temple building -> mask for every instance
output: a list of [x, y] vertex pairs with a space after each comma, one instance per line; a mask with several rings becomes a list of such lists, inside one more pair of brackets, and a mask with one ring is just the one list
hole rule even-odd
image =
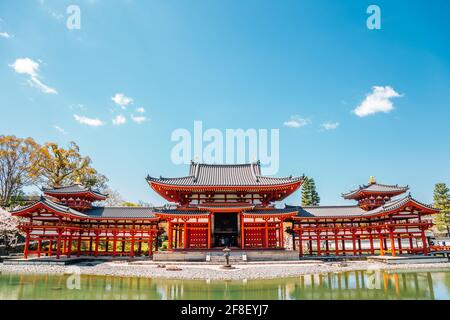
[[199, 251], [215, 250], [231, 247], [237, 250], [297, 250], [300, 258], [306, 255], [341, 255], [428, 254], [429, 250], [425, 232], [433, 225], [426, 217], [439, 211], [418, 201], [408, 195], [400, 196], [408, 191], [408, 186], [378, 184], [372, 176], [368, 184], [342, 195], [345, 199], [357, 201], [356, 205], [302, 207], [279, 204], [301, 187], [305, 177], [270, 177], [261, 175], [260, 162], [247, 164], [229, 165], [203, 164], [192, 162], [187, 176], [172, 178], [156, 178], [148, 176], [146, 180], [151, 188], [170, 203], [162, 207], [107, 207], [95, 206], [96, 202], [105, 200], [108, 196], [79, 184], [63, 187], [45, 188], [39, 201], [12, 211], [12, 215], [24, 218], [21, 227], [26, 236], [24, 255], [51, 256], [91, 255], [130, 256], [151, 255], [160, 248], [158, 239], [167, 238], [167, 251]]

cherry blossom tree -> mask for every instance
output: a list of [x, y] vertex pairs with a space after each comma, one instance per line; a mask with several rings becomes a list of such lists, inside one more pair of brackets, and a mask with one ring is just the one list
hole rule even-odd
[[22, 233], [19, 227], [20, 220], [16, 217], [13, 216], [8, 212], [0, 208], [0, 242], [5, 246], [5, 250], [8, 252], [10, 248], [16, 245], [18, 240], [19, 235]]

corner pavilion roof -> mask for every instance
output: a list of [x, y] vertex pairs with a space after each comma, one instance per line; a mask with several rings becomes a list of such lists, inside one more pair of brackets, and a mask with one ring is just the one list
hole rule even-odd
[[376, 183], [377, 182], [373, 182], [366, 185], [361, 186], [357, 189], [349, 192], [349, 193], [342, 194], [342, 197], [346, 199], [356, 199], [362, 195], [375, 194], [386, 195], [390, 195], [392, 196], [401, 194], [407, 191], [410, 188], [407, 186], [389, 185]]
[[262, 176], [261, 174], [260, 161], [255, 163], [245, 164], [203, 164], [192, 162], [190, 166], [189, 175], [184, 177], [168, 178], [161, 177], [157, 178], [148, 176], [147, 181], [166, 185], [185, 186], [272, 186], [288, 184], [302, 181], [305, 177], [280, 177], [282, 178]]
[[61, 195], [68, 194], [74, 194], [90, 193], [96, 197], [97, 198], [106, 199], [107, 195], [103, 194], [96, 190], [94, 190], [88, 187], [76, 183], [68, 186], [49, 188], [42, 188], [42, 191], [46, 194], [52, 195], [56, 195], [61, 194]]
[[387, 202], [383, 205], [372, 210], [367, 211], [356, 205], [352, 206], [307, 206], [303, 207], [287, 206], [285, 207], [298, 208], [298, 213], [297, 217], [302, 218], [324, 218], [328, 217], [339, 218], [366, 217], [380, 214], [398, 209], [410, 203], [423, 208], [438, 212], [439, 210], [429, 205], [421, 203], [413, 198], [408, 193], [408, 195], [399, 199], [392, 200]]

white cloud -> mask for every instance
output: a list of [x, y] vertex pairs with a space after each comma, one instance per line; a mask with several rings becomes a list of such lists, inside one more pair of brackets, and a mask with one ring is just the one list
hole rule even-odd
[[145, 109], [142, 107], [138, 108], [135, 110], [139, 113], [145, 113]]
[[290, 120], [284, 122], [283, 125], [287, 127], [294, 128], [299, 128], [310, 124], [311, 122], [311, 120], [302, 118], [298, 115], [294, 115], [290, 117]]
[[55, 125], [54, 128], [61, 133], [65, 135], [69, 134], [68, 133], [68, 132], [64, 130], [64, 129], [59, 126]]
[[111, 99], [118, 105], [123, 109], [125, 109], [126, 106], [132, 103], [133, 103], [133, 99], [129, 97], [125, 96], [125, 94], [121, 93], [116, 93]]
[[15, 35], [11, 35], [7, 32], [0, 32], [0, 38], [13, 38], [14, 36]]
[[92, 126], [96, 127], [104, 125], [104, 122], [98, 119], [89, 118], [84, 116], [80, 116], [76, 114], [74, 114], [74, 116], [75, 120], [82, 124], [89, 125], [87, 126]]
[[125, 123], [126, 123], [126, 118], [122, 115], [117, 115], [112, 121], [114, 125], [121, 125]]
[[41, 81], [38, 74], [39, 68], [39, 63], [29, 58], [20, 58], [16, 59], [14, 63], [9, 65], [10, 67], [14, 69], [16, 73], [29, 75], [27, 76], [31, 77], [26, 82], [31, 86], [37, 88], [44, 93], [57, 94], [57, 92], [55, 89], [48, 86]]
[[144, 116], [137, 116], [131, 115], [131, 119], [135, 122], [139, 124], [147, 120], [148, 119]]
[[341, 124], [338, 122], [326, 122], [322, 124], [321, 127], [326, 130], [333, 130], [337, 129], [337, 127]]
[[374, 86], [371, 93], [367, 94], [365, 100], [352, 111], [359, 117], [363, 117], [380, 112], [387, 113], [391, 112], [394, 108], [393, 104], [391, 100], [393, 98], [401, 97], [402, 95], [396, 92], [392, 87], [388, 86], [383, 87], [381, 86]]

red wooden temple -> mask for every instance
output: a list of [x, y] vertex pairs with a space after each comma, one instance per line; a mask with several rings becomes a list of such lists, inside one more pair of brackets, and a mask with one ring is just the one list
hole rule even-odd
[[426, 217], [439, 211], [408, 196], [398, 197], [407, 191], [408, 187], [378, 184], [372, 178], [370, 183], [342, 196], [346, 199], [358, 201], [357, 205], [303, 207], [286, 205], [281, 208], [278, 204], [301, 187], [304, 177], [270, 177], [262, 175], [259, 162], [239, 165], [211, 165], [192, 162], [187, 176], [174, 178], [155, 178], [148, 176], [147, 181], [153, 190], [171, 203], [163, 207], [97, 207], [94, 202], [105, 200], [107, 196], [78, 184], [42, 190], [44, 194], [36, 203], [11, 211], [13, 215], [24, 218], [21, 227], [26, 234], [25, 257], [32, 255], [43, 256], [100, 255], [121, 256], [152, 255], [154, 250], [158, 250], [158, 237], [165, 233], [168, 238], [168, 250], [213, 250], [228, 246], [243, 250], [298, 250], [299, 256], [310, 255], [414, 254], [429, 254], [425, 231], [433, 225]]

